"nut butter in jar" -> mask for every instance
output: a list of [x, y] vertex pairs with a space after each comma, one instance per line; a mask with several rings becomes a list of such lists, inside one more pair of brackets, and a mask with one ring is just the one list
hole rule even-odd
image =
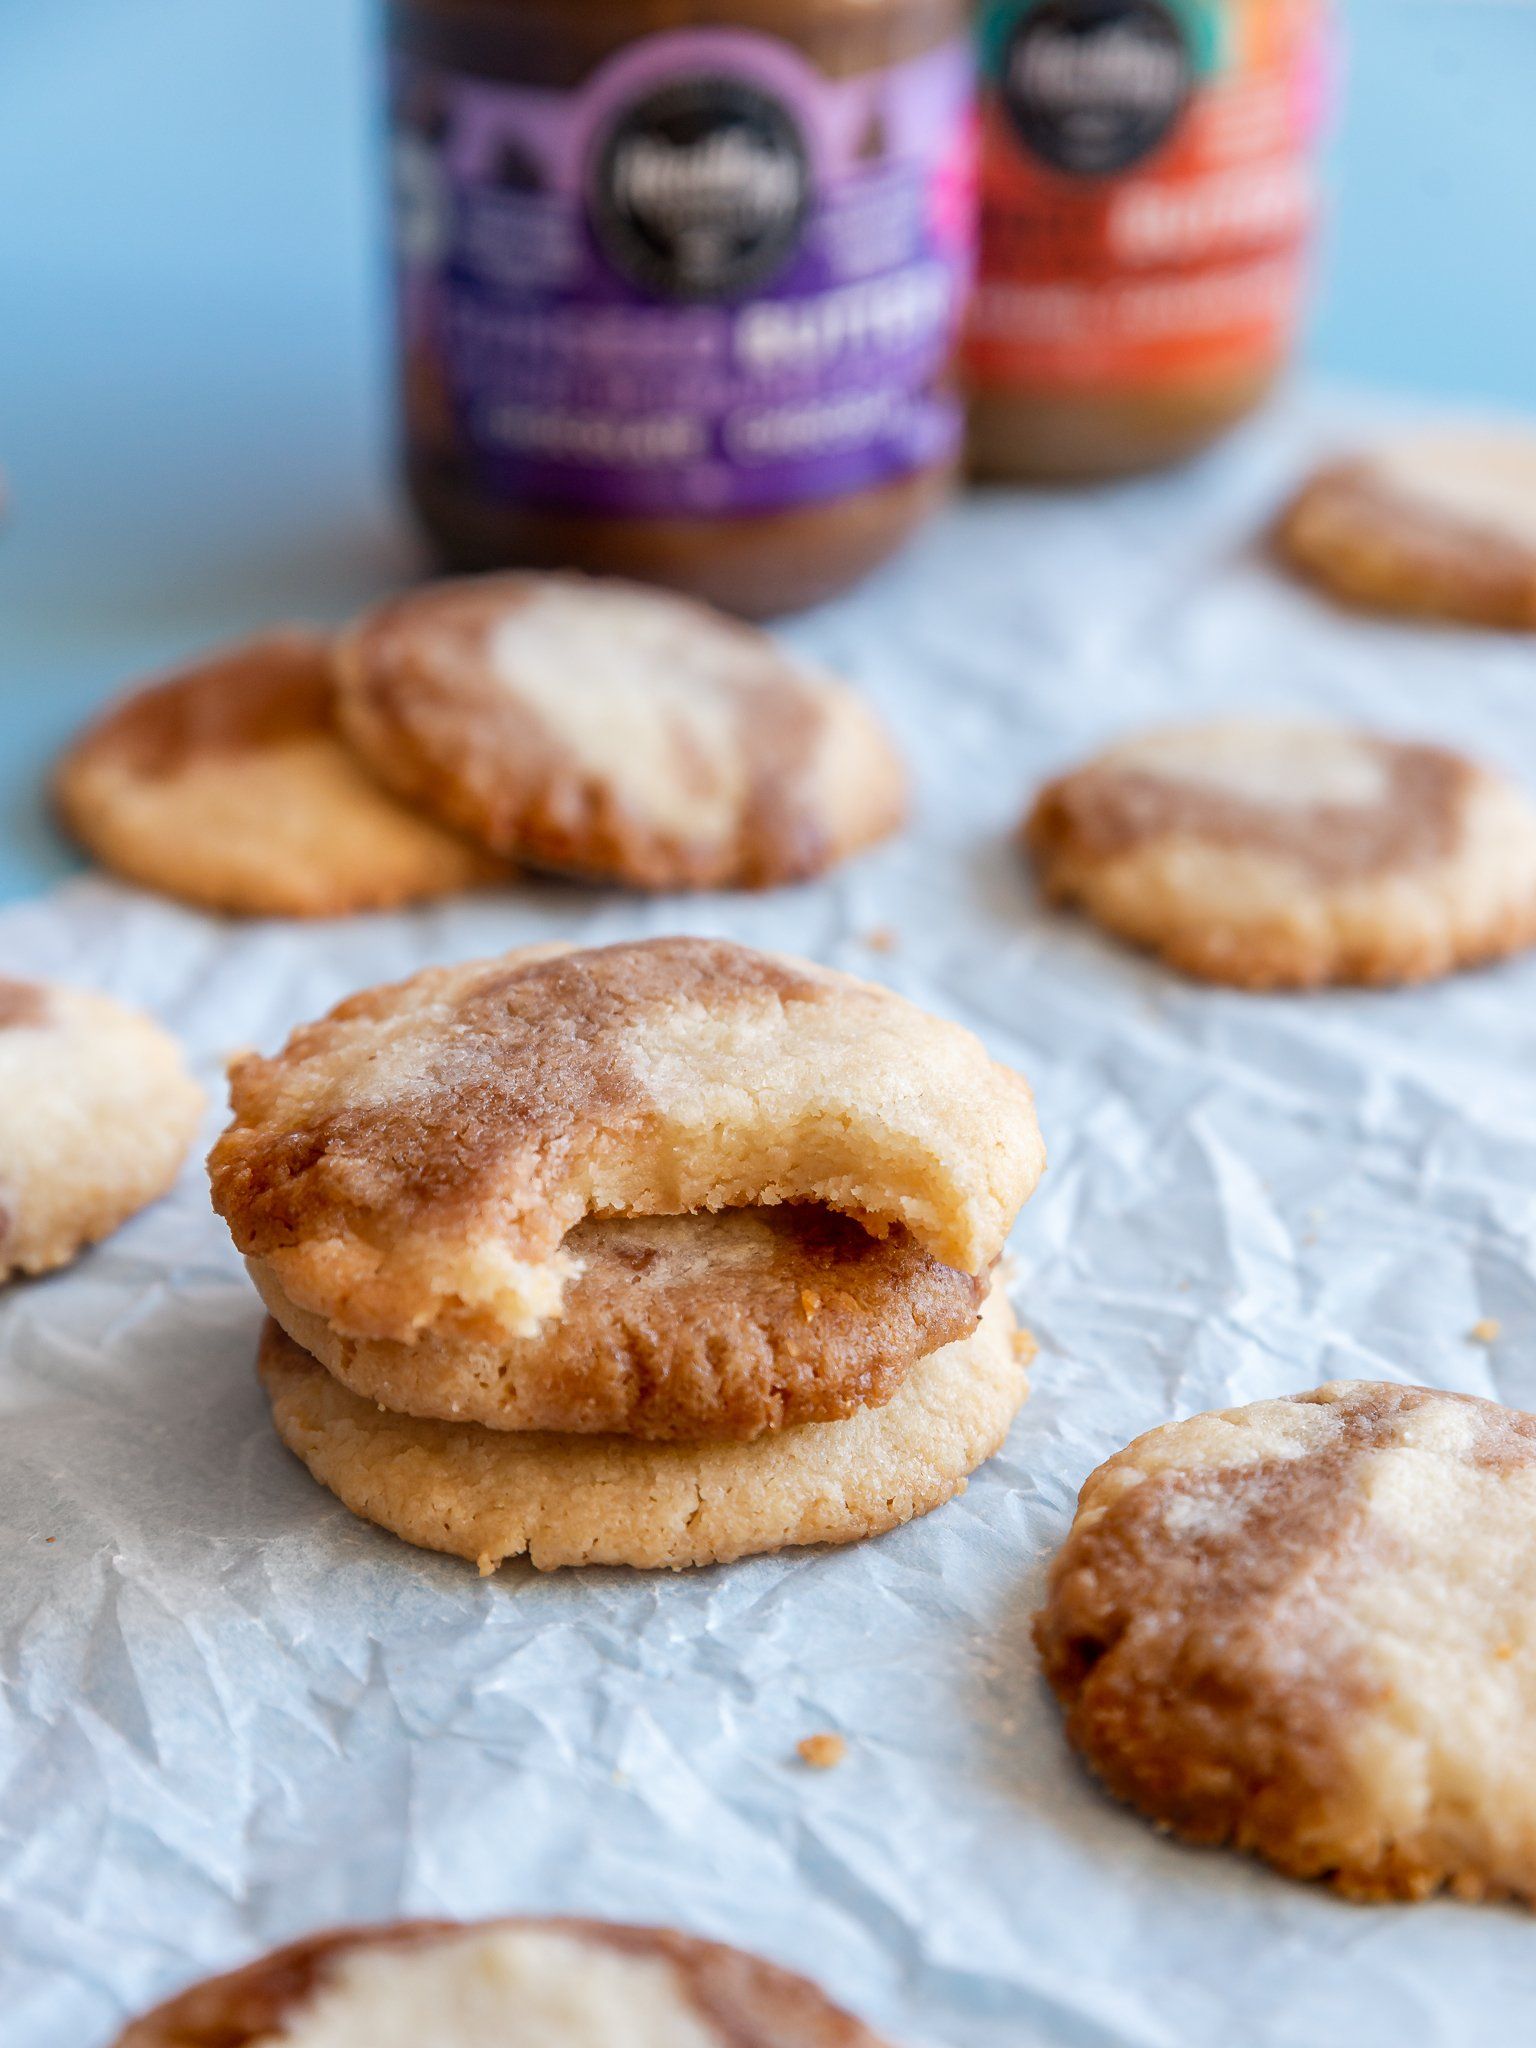
[[393, 0], [388, 17], [396, 176], [399, 307], [408, 486], [431, 540], [452, 567], [569, 566], [662, 582], [756, 617], [796, 608], [835, 594], [891, 553], [944, 496], [959, 460], [964, 423], [950, 371], [974, 264], [973, 63], [966, 0]]
[[982, 12], [981, 272], [966, 345], [973, 472], [999, 481], [1107, 478], [1176, 461], [1200, 449], [1259, 406], [1287, 365], [1303, 310], [1306, 258], [1316, 210], [1313, 154], [1323, 96], [1325, 0], [986, 0]]

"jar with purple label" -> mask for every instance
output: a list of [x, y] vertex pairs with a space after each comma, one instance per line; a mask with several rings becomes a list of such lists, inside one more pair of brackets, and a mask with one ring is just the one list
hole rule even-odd
[[758, 617], [833, 595], [888, 555], [944, 497], [958, 461], [963, 421], [951, 370], [974, 260], [974, 122], [965, 0], [395, 0], [388, 17], [407, 483], [430, 537], [452, 566], [570, 566], [666, 583]]

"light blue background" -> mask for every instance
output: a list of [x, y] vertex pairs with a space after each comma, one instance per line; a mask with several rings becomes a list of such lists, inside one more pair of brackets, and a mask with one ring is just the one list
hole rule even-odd
[[[11, 498], [0, 540], [0, 898], [34, 889], [72, 864], [47, 824], [39, 793], [48, 762], [87, 707], [145, 666], [283, 614], [336, 618], [413, 566], [412, 543], [392, 504], [371, 11], [365, 0], [0, 0], [0, 456]], [[1320, 372], [1484, 404], [1536, 406], [1536, 0], [1351, 0], [1348, 111], [1335, 145], [1333, 223], [1309, 360]]]

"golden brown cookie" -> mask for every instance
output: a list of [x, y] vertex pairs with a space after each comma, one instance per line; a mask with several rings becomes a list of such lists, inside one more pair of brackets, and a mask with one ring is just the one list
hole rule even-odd
[[763, 633], [677, 596], [621, 583], [573, 577], [508, 574], [441, 584], [411, 593], [363, 617], [339, 645], [340, 717], [350, 742], [393, 789], [505, 857], [577, 875], [649, 889], [768, 886], [807, 878], [897, 829], [905, 810], [905, 774], [885, 730], [853, 691], [793, 660]]
[[233, 1121], [210, 1156], [214, 1202], [243, 1253], [262, 1261], [287, 1299], [347, 1335], [409, 1341], [428, 1328], [491, 1341], [531, 1335], [560, 1312], [573, 1265], [562, 1241], [583, 1218], [818, 1203], [879, 1228], [901, 1223], [924, 1251], [972, 1276], [988, 1270], [1044, 1165], [1032, 1097], [1022, 1078], [992, 1062], [973, 1035], [854, 977], [721, 941], [677, 937], [581, 951], [549, 946], [426, 973], [361, 994], [295, 1034], [278, 1057], [241, 1059], [231, 1071]]
[[854, 1221], [819, 1208], [798, 1206], [673, 1217], [591, 1219], [577, 1226], [562, 1247], [574, 1270], [560, 1317], [533, 1338], [487, 1343], [425, 1333], [410, 1343], [344, 1337], [288, 1300], [263, 1262], [251, 1260], [252, 1274], [269, 1312], [297, 1342], [354, 1392], [398, 1413], [510, 1429], [619, 1434], [654, 1441], [750, 1440], [766, 1431], [837, 1419], [889, 1399], [915, 1360], [974, 1331], [987, 1284], [939, 1263], [899, 1227], [876, 1239]]
[[1251, 989], [1416, 982], [1506, 955], [1536, 941], [1536, 810], [1509, 782], [1441, 748], [1397, 742], [1343, 727], [1234, 720], [1156, 730], [1128, 740], [1044, 789], [1025, 824], [1024, 841], [1051, 900], [1084, 908], [1097, 922], [1199, 978]]
[[312, 1936], [224, 1976], [198, 1983], [127, 2028], [116, 2048], [507, 2048], [522, 2041], [544, 2048], [783, 2048], [885, 2048], [879, 2039], [806, 1980], [745, 1952], [674, 1932], [577, 1919], [517, 1918], [476, 1923], [421, 1921]]
[[102, 862], [129, 879], [198, 906], [245, 915], [326, 916], [391, 907], [480, 885], [506, 871], [481, 850], [404, 807], [361, 768], [334, 733], [330, 641], [320, 634], [292, 627], [227, 648], [118, 702], [77, 739], [60, 763], [55, 787], [59, 809], [72, 834]]
[[1276, 543], [1291, 566], [1338, 598], [1367, 608], [1513, 630], [1536, 630], [1536, 435], [1511, 432], [1502, 436], [1444, 433], [1412, 437], [1324, 469], [1306, 485], [1283, 514]]
[[262, 1339], [260, 1370], [280, 1437], [354, 1513], [418, 1546], [467, 1558], [488, 1573], [507, 1558], [526, 1555], [539, 1570], [590, 1564], [679, 1569], [806, 1545], [849, 1543], [885, 1532], [948, 1501], [1000, 1446], [1028, 1391], [1029, 1342], [1020, 1338], [1004, 1293], [990, 1295], [977, 1333], [915, 1364], [886, 1406], [860, 1410], [848, 1419], [773, 1432], [748, 1443], [646, 1443], [619, 1437], [491, 1431], [476, 1424], [418, 1420], [395, 1415], [347, 1390], [270, 1321]]
[[1269, 1401], [1158, 1428], [1103, 1465], [1084, 1486], [1072, 1531], [1052, 1570], [1048, 1604], [1036, 1621], [1036, 1640], [1074, 1742], [1112, 1792], [1164, 1827], [1199, 1843], [1227, 1843], [1361, 1899], [1421, 1898], [1444, 1886], [1463, 1897], [1536, 1899], [1536, 1606], [1536, 1418], [1483, 1401], [1392, 1385], [1341, 1382], [1291, 1400]]
[[0, 1282], [17, 1273], [35, 1275], [63, 1265], [165, 1193], [174, 1181], [194, 1138], [204, 1102], [178, 1044], [151, 1019], [102, 995], [45, 983], [0, 978]]

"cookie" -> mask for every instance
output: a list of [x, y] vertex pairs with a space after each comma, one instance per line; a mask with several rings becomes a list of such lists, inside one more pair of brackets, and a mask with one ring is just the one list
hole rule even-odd
[[246, 1058], [231, 1070], [233, 1121], [210, 1156], [214, 1202], [243, 1253], [261, 1260], [287, 1299], [347, 1335], [409, 1341], [430, 1328], [490, 1341], [533, 1334], [560, 1310], [574, 1263], [561, 1242], [583, 1218], [819, 1203], [879, 1229], [901, 1223], [924, 1251], [974, 1277], [988, 1270], [1044, 1165], [1032, 1098], [1023, 1079], [992, 1062], [973, 1035], [854, 977], [720, 941], [674, 937], [584, 951], [549, 946], [422, 974], [357, 996], [294, 1036], [276, 1059]]
[[260, 1370], [281, 1438], [349, 1509], [417, 1546], [468, 1558], [488, 1573], [507, 1558], [526, 1555], [539, 1570], [584, 1564], [679, 1569], [806, 1545], [848, 1543], [885, 1532], [948, 1501], [1000, 1446], [1027, 1393], [1027, 1342], [1021, 1342], [1001, 1288], [989, 1297], [977, 1333], [914, 1364], [889, 1402], [839, 1421], [782, 1430], [748, 1443], [644, 1443], [623, 1438], [492, 1431], [475, 1424], [417, 1420], [392, 1414], [347, 1390], [270, 1321], [261, 1342]]
[[81, 1249], [105, 1237], [170, 1188], [195, 1136], [204, 1103], [176, 1042], [150, 1019], [102, 995], [52, 984], [0, 979], [0, 1282], [15, 1274], [38, 1275], [69, 1262]]
[[767, 886], [805, 879], [895, 831], [905, 814], [905, 776], [894, 747], [872, 712], [846, 687], [791, 658], [763, 633], [682, 598], [632, 585], [574, 577], [507, 574], [442, 584], [411, 593], [366, 615], [339, 643], [339, 716], [353, 746], [389, 786], [502, 856], [581, 877], [651, 890]]
[[1398, 742], [1341, 727], [1238, 720], [1157, 730], [1127, 741], [1043, 790], [1023, 833], [1048, 897], [1083, 908], [1100, 923], [1195, 977], [1251, 989], [1416, 982], [1505, 955], [1536, 940], [1536, 809], [1507, 781], [1437, 747]]
[[806, 1980], [745, 1952], [674, 1932], [583, 1920], [514, 1918], [473, 1924], [422, 1921], [311, 1936], [232, 1973], [194, 1985], [127, 2029], [116, 2048], [427, 2048], [617, 2048], [858, 2048], [884, 2048], [884, 2043]]
[[108, 867], [132, 881], [200, 907], [244, 915], [314, 917], [393, 907], [481, 885], [505, 870], [481, 850], [403, 806], [358, 765], [333, 730], [330, 642], [319, 634], [292, 628], [240, 642], [126, 698], [90, 727], [65, 754], [56, 779], [57, 806], [74, 837]]
[[1389, 612], [1512, 630], [1536, 630], [1536, 435], [1508, 433], [1501, 436], [1445, 433], [1416, 436], [1324, 469], [1304, 487], [1280, 519], [1276, 539], [1283, 556], [1304, 576], [1347, 603]]
[[852, 1220], [815, 1206], [672, 1217], [591, 1219], [575, 1227], [563, 1245], [574, 1271], [560, 1317], [534, 1338], [492, 1344], [423, 1335], [410, 1344], [339, 1336], [323, 1319], [295, 1308], [259, 1260], [251, 1268], [269, 1312], [297, 1342], [354, 1392], [398, 1413], [509, 1429], [619, 1434], [654, 1441], [751, 1440], [766, 1431], [838, 1419], [889, 1399], [915, 1360], [974, 1331], [987, 1284], [934, 1260], [900, 1227], [877, 1239]]
[[1199, 1843], [1226, 1843], [1360, 1899], [1421, 1898], [1445, 1886], [1464, 1898], [1536, 1898], [1536, 1783], [1529, 1766], [1536, 1700], [1536, 1417], [1477, 1400], [1393, 1385], [1338, 1383], [1290, 1400], [1269, 1401], [1156, 1429], [1102, 1466], [1085, 1485], [1072, 1531], [1055, 1564], [1035, 1636], [1074, 1743], [1113, 1792], [1162, 1826]]

